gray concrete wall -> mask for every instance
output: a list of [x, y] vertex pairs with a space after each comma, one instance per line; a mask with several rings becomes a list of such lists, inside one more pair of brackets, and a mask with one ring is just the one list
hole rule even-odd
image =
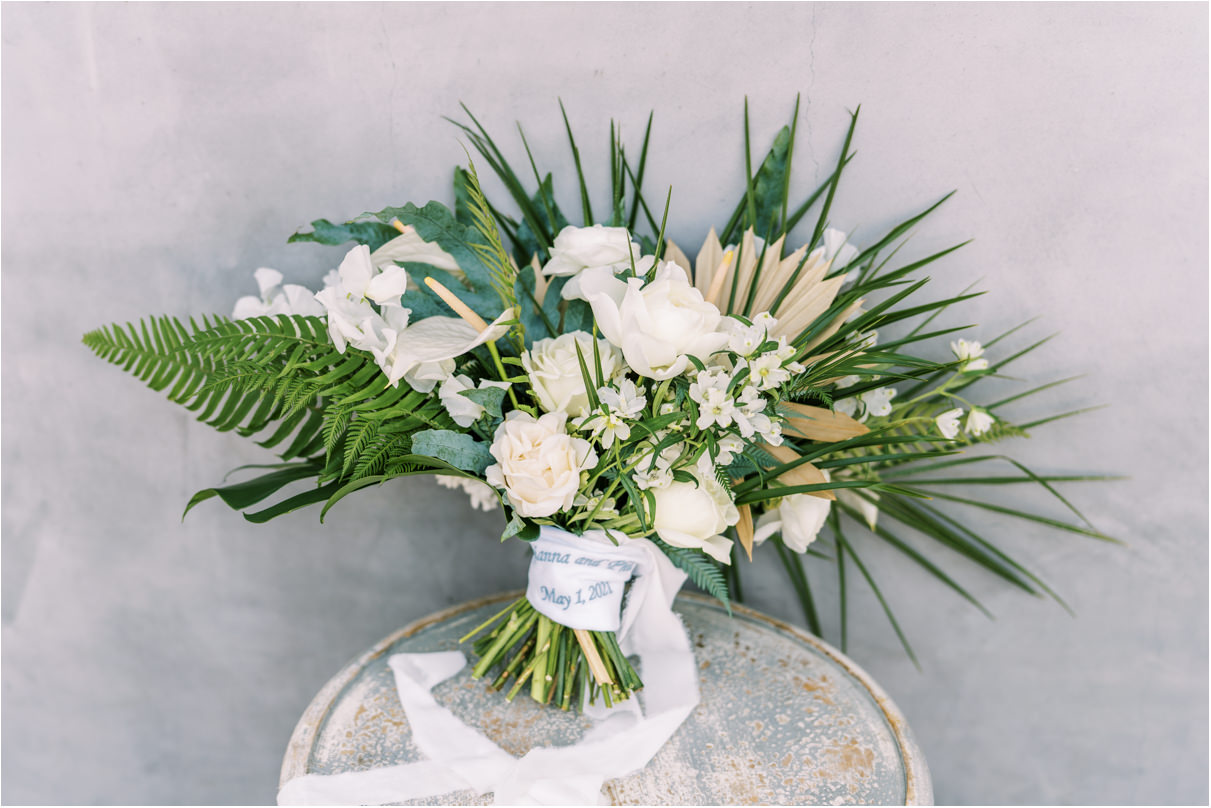
[[[559, 196], [576, 209], [556, 95], [575, 122], [596, 188], [604, 188], [609, 115], [636, 149], [649, 108], [656, 110], [649, 189], [674, 188], [671, 235], [689, 247], [724, 220], [743, 182], [741, 105], [749, 95], [755, 140], [764, 147], [803, 92], [796, 191], [808, 189], [837, 155], [848, 108], [863, 104], [853, 165], [834, 207], [834, 224], [869, 235], [954, 187], [960, 192], [911, 243], [916, 254], [970, 237], [975, 242], [931, 271], [939, 291], [957, 291], [978, 278], [990, 293], [954, 316], [990, 335], [1037, 314], [1028, 336], [1063, 333], [1014, 369], [1039, 381], [1089, 373], [1022, 406], [1021, 417], [1108, 402], [1109, 408], [1044, 429], [1012, 450], [1035, 470], [1125, 472], [1131, 481], [1066, 489], [1101, 529], [1130, 543], [1119, 548], [976, 512], [966, 514], [1055, 584], [1078, 615], [1023, 595], [943, 554], [938, 558], [997, 613], [993, 623], [868, 537], [858, 538], [921, 657], [921, 673], [908, 664], [870, 594], [857, 587], [850, 654], [888, 690], [907, 716], [929, 760], [942, 803], [1205, 803], [1207, 799], [1207, 9], [1205, 5], [414, 5], [4, 5], [3, 20], [3, 795], [5, 802], [239, 803], [272, 801], [283, 746], [309, 698], [345, 661], [396, 627], [447, 605], [522, 584], [524, 546], [497, 546], [498, 516], [468, 512], [460, 496], [421, 478], [346, 499], [321, 526], [313, 509], [258, 527], [213, 502], [180, 521], [186, 499], [236, 465], [273, 460], [254, 444], [203, 426], [86, 351], [79, 335], [101, 324], [153, 313], [227, 312], [263, 264], [315, 285], [339, 252], [284, 242], [312, 217], [340, 218], [407, 200], [449, 199], [450, 166], [464, 158], [453, 127], [441, 120], [463, 100], [522, 158], [511, 124], [521, 119], [542, 162], [563, 178]], [[791, 589], [769, 553], [746, 572], [752, 606], [798, 620]], [[1005, 495], [1063, 517], [1063, 509], [1017, 489]], [[833, 600], [829, 569], [812, 571], [823, 601]]]

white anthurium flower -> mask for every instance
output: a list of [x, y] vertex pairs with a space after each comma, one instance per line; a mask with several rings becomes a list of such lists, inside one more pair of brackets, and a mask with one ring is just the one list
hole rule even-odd
[[[573, 417], [585, 416], [589, 410], [589, 400], [580, 363], [581, 355], [591, 375], [595, 374], [594, 361], [594, 337], [587, 332], [575, 331], [562, 334], [558, 337], [536, 340], [529, 351], [522, 354], [521, 361], [530, 381], [532, 389], [544, 411], [551, 412], [563, 410]], [[597, 344], [604, 380], [613, 380], [625, 370], [621, 353], [607, 341], [598, 339]]]
[[701, 292], [690, 284], [684, 270], [675, 264], [666, 262], [657, 267], [653, 281], [645, 284], [643, 278], [631, 277], [624, 281], [616, 277], [609, 266], [587, 269], [580, 275], [580, 289], [592, 308], [595, 321], [606, 339], [620, 348], [628, 365], [641, 376], [661, 380], [680, 375], [689, 364], [689, 355], [705, 360], [728, 343], [728, 334], [719, 330], [722, 317], [714, 305], [704, 300]]
[[400, 235], [383, 244], [370, 255], [371, 263], [376, 267], [388, 269], [399, 263], [423, 263], [462, 276], [462, 271], [453, 256], [443, 250], [438, 244], [423, 240], [414, 227], [409, 225], [404, 227]]
[[597, 456], [588, 441], [566, 433], [567, 413], [560, 411], [548, 413], [536, 418], [520, 410], [512, 410], [497, 429], [489, 451], [498, 462], [486, 469], [485, 476], [488, 483], [506, 493], [513, 508], [523, 517], [545, 517], [570, 508], [579, 492], [581, 472], [596, 466]]
[[[769, 510], [759, 518], [755, 526], [753, 544], [760, 544], [775, 533], [780, 532], [785, 545], [795, 552], [804, 553], [823, 527], [830, 511], [831, 501], [806, 494], [794, 494], [781, 499], [777, 508]], [[826, 480], [830, 480], [828, 471], [822, 470]]]
[[[395, 331], [393, 340], [372, 351], [394, 387], [402, 377], [414, 389], [420, 392], [429, 392], [439, 383], [445, 381], [455, 369], [455, 359], [482, 344], [498, 339], [507, 332], [509, 326], [502, 324], [514, 317], [513, 310], [507, 310], [481, 332], [460, 318], [435, 316], [426, 318], [403, 328], [385, 329]], [[409, 311], [397, 306], [383, 306], [385, 318], [399, 316], [396, 310]]]
[[268, 268], [259, 268], [253, 273], [258, 286], [259, 296], [245, 296], [238, 299], [233, 310], [232, 319], [239, 320], [258, 316], [299, 315], [322, 316], [326, 310], [316, 301], [312, 292], [304, 287], [292, 284], [282, 285], [283, 276], [279, 271]]
[[970, 435], [975, 436], [979, 436], [989, 431], [996, 419], [985, 410], [973, 408], [968, 415], [965, 426], [965, 431]]
[[469, 498], [473, 508], [487, 512], [494, 510], [498, 507], [499, 501], [497, 496], [490, 486], [479, 480], [466, 477], [447, 475], [436, 475], [436, 480], [438, 484], [446, 488], [464, 491]]
[[547, 276], [573, 276], [588, 268], [621, 265], [629, 266], [633, 256], [635, 262], [641, 258], [641, 247], [633, 242], [627, 229], [622, 227], [608, 227], [597, 224], [590, 227], [565, 226], [556, 236], [550, 250], [550, 259], [541, 271]]
[[469, 427], [484, 414], [486, 408], [461, 393], [466, 391], [491, 387], [506, 389], [510, 386], [508, 382], [482, 379], [477, 387], [474, 381], [464, 374], [448, 376], [439, 388], [439, 399], [456, 424], [464, 428]]
[[962, 408], [953, 408], [938, 415], [935, 419], [935, 423], [940, 433], [947, 439], [952, 440], [956, 438], [959, 431], [959, 423], [963, 413]]
[[[877, 501], [880, 495], [866, 489], [838, 489], [834, 491], [838, 501], [858, 511], [870, 529], [874, 531], [877, 525], [878, 511]], [[861, 494], [855, 492], [861, 490]]]
[[986, 358], [982, 358], [984, 350], [980, 342], [961, 339], [950, 343], [951, 352], [961, 361], [959, 371], [963, 372], [983, 370], [989, 368], [989, 362]]
[[741, 517], [729, 494], [713, 475], [694, 471], [695, 482], [673, 481], [664, 486], [652, 489], [655, 502], [654, 526], [661, 539], [672, 546], [701, 550], [722, 563], [730, 563], [731, 540], [721, 535], [728, 527], [737, 523]]

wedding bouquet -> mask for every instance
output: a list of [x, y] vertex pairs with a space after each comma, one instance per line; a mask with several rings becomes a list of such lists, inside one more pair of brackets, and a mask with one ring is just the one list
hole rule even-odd
[[[754, 171], [745, 116], [747, 182], [730, 219], [709, 233], [692, 259], [668, 235], [693, 228], [672, 218], [671, 191], [660, 211], [642, 193], [652, 119], [635, 162], [610, 128], [610, 205], [595, 215], [570, 125], [567, 130], [577, 173], [580, 224], [570, 223], [525, 143], [534, 185], [530, 191], [477, 119], [458, 126], [517, 206], [512, 216], [486, 198], [473, 163], [455, 169], [453, 209], [437, 202], [390, 207], [340, 224], [321, 218], [290, 241], [352, 246], [316, 294], [265, 268], [255, 271], [260, 294], [239, 299], [231, 317], [212, 315], [186, 323], [168, 316], [92, 331], [84, 343], [221, 431], [234, 431], [278, 452], [282, 461], [251, 480], [200, 491], [185, 510], [216, 496], [234, 509], [251, 509], [298, 480], [315, 484], [244, 515], [255, 523], [319, 502], [321, 515], [356, 490], [423, 473], [466, 491], [474, 507], [504, 509], [504, 538], [533, 543], [527, 594], [468, 636], [479, 659], [472, 672], [513, 697], [525, 687], [537, 701], [567, 708], [626, 700], [642, 686], [627, 639], [643, 600], [669, 600], [686, 577], [725, 603], [741, 593], [740, 569], [756, 550], [771, 545], [785, 567], [811, 630], [821, 632], [804, 560], [834, 568], [839, 579], [842, 645], [847, 631], [845, 582], [852, 564], [877, 596], [910, 655], [911, 649], [862, 556], [854, 532], [865, 529], [975, 604], [972, 596], [900, 533], [908, 527], [1031, 593], [1056, 596], [1044, 582], [939, 503], [969, 505], [1104, 539], [1096, 529], [945, 491], [949, 484], [1035, 483], [1073, 509], [1051, 484], [1076, 477], [1040, 476], [1002, 455], [963, 455], [968, 446], [1011, 438], [1064, 414], [1016, 425], [1005, 410], [1051, 383], [990, 402], [975, 391], [1041, 342], [1011, 352], [999, 347], [1015, 330], [983, 342], [957, 337], [960, 328], [933, 325], [941, 313], [975, 293], [923, 300], [921, 270], [962, 246], [898, 263], [902, 241], [944, 198], [859, 246], [829, 224], [833, 200], [851, 152], [855, 112], [836, 166], [815, 191], [799, 202], [789, 194], [796, 115]], [[931, 472], [999, 459], [1013, 465], [1013, 474], [979, 477], [929, 477]], [[641, 578], [659, 584], [639, 592]]]

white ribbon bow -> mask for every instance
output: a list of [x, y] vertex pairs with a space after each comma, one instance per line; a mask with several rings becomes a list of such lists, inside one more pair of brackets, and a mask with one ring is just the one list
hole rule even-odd
[[[591, 558], [602, 557], [635, 563], [634, 577], [621, 619], [619, 641], [624, 654], [639, 656], [644, 711], [632, 699], [615, 708], [586, 711], [598, 722], [577, 742], [568, 746], [535, 748], [519, 759], [510, 755], [435, 701], [430, 689], [462, 670], [466, 661], [461, 651], [394, 654], [389, 660], [414, 742], [427, 760], [369, 770], [331, 775], [305, 774], [286, 783], [278, 793], [279, 805], [355, 804], [376, 805], [442, 795], [466, 789], [482, 794], [491, 791], [497, 804], [600, 804], [602, 783], [637, 771], [649, 762], [699, 703], [697, 671], [688, 635], [670, 606], [685, 577], [651, 541], [622, 538], [617, 548], [601, 530], [579, 536], [545, 525], [535, 543], [536, 553], [555, 546]], [[574, 591], [585, 581], [579, 573], [562, 582], [551, 564], [531, 566], [531, 588], [536, 574], [545, 576], [549, 586]], [[567, 569], [583, 571], [589, 564], [568, 564]], [[560, 621], [559, 610], [549, 606], [554, 620]]]

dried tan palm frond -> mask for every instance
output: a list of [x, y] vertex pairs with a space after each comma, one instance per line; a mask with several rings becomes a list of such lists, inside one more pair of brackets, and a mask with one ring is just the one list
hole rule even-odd
[[[822, 247], [809, 254], [805, 245], [783, 258], [784, 236], [766, 246], [763, 253], [757, 249], [753, 229], [749, 228], [743, 235], [734, 260], [725, 266], [726, 253], [713, 228], [709, 233], [696, 258], [694, 284], [706, 297], [728, 313], [749, 314], [768, 311], [779, 320], [771, 336], [784, 336], [793, 340], [827, 311], [835, 299], [844, 281], [843, 275], [826, 279], [832, 262], [825, 259]], [[862, 304], [858, 301], [841, 314], [807, 347], [813, 347], [833, 335]]]

